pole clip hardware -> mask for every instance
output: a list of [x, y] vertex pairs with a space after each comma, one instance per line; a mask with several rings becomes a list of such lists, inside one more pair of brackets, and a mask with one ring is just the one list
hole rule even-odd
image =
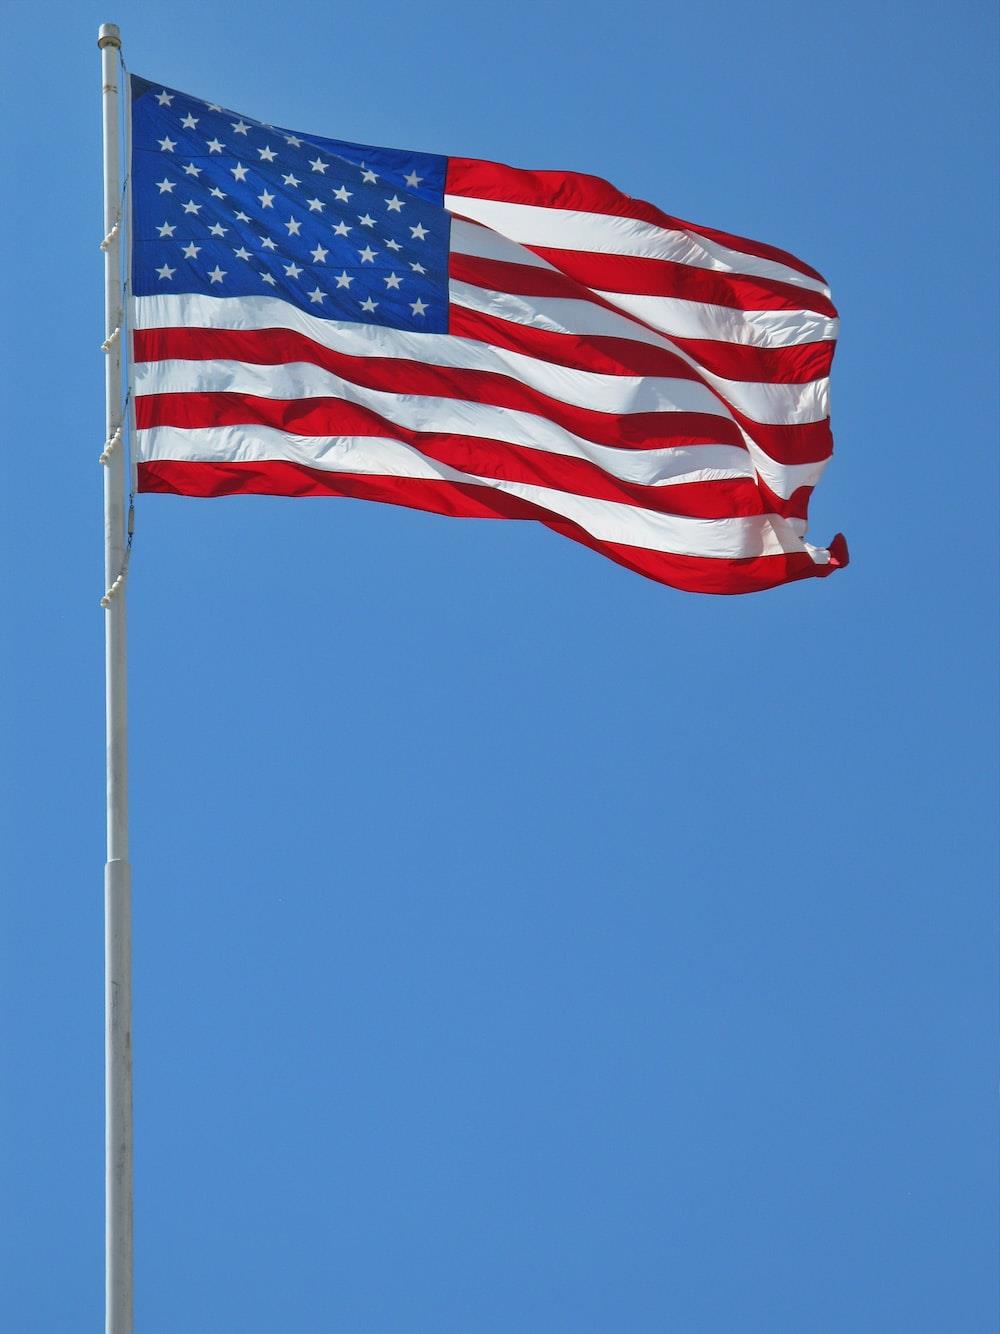
[[118, 426], [110, 438], [106, 441], [102, 452], [99, 457], [99, 462], [103, 465], [107, 466], [116, 447], [120, 444], [122, 436], [122, 427]]
[[123, 558], [119, 573], [100, 601], [101, 608], [109, 609], [116, 594], [123, 589], [129, 570], [135, 523], [134, 501], [130, 498], [127, 521], [127, 539]]
[[113, 598], [125, 581], [125, 573], [124, 572], [118, 575], [106, 593], [100, 600], [101, 607], [106, 609], [110, 607]]
[[114, 330], [101, 345], [101, 350], [108, 354], [120, 335], [120, 326], [114, 329]]
[[119, 230], [119, 222], [117, 219], [111, 229], [100, 243], [99, 248], [106, 253]]

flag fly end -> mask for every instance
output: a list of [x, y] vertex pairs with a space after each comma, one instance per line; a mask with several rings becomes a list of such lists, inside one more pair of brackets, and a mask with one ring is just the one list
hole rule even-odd
[[843, 533], [838, 533], [832, 541], [829, 548], [831, 568], [844, 568], [850, 564], [849, 546]]

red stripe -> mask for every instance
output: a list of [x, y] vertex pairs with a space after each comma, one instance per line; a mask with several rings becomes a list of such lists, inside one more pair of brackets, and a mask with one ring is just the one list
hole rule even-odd
[[820, 282], [826, 282], [815, 269], [784, 250], [732, 234], [690, 223], [664, 213], [649, 203], [625, 195], [605, 180], [591, 175], [569, 172], [523, 170], [492, 162], [452, 157], [448, 164], [446, 194], [558, 209], [600, 213], [639, 220], [662, 228], [692, 232], [738, 251], [784, 265]]
[[449, 275], [460, 281], [510, 294], [591, 300], [593, 294], [588, 287], [564, 273], [536, 266], [467, 255], [452, 251], [449, 260]]
[[269, 365], [301, 361], [321, 366], [348, 381], [377, 390], [466, 400], [539, 415], [586, 439], [620, 448], [639, 449], [659, 448], [697, 440], [706, 443], [706, 435], [717, 443], [742, 443], [732, 421], [706, 413], [666, 412], [623, 414], [606, 413], [570, 405], [535, 390], [506, 375], [485, 371], [436, 366], [402, 359], [351, 356], [320, 345], [294, 331], [279, 329], [244, 331], [213, 329], [181, 328], [135, 331], [135, 360], [182, 359], [196, 360], [229, 359]]
[[368, 437], [398, 439], [426, 457], [466, 473], [632, 505], [674, 515], [712, 519], [775, 513], [793, 517], [805, 516], [787, 513], [784, 502], [765, 508], [754, 478], [735, 478], [657, 486], [624, 482], [590, 461], [502, 441], [461, 434], [410, 430], [364, 407], [333, 398], [279, 400], [227, 393], [140, 395], [136, 400], [136, 424], [141, 429], [164, 426], [192, 429], [246, 425], [268, 427], [309, 438]]
[[554, 520], [533, 504], [486, 487], [437, 481], [327, 473], [282, 461], [216, 464], [163, 461], [138, 464], [139, 491], [207, 497], [235, 494], [261, 494], [295, 496], [338, 496], [377, 501], [459, 517], [538, 519], [550, 528], [651, 579], [687, 591], [720, 594], [735, 594], [761, 590], [802, 578], [826, 575], [846, 561], [846, 549], [839, 538], [831, 549], [843, 558], [828, 566], [815, 565], [806, 553], [732, 560], [670, 555], [621, 544], [599, 542], [567, 520]]
[[835, 344], [829, 340], [771, 348], [713, 340], [676, 337], [670, 334], [670, 341], [688, 353], [697, 363], [708, 371], [734, 381], [779, 384], [804, 384], [830, 375]]
[[[541, 330], [462, 307], [452, 305], [450, 319], [452, 333], [573, 368], [611, 374], [669, 374], [674, 360], [665, 349], [602, 335], [574, 335]], [[784, 465], [824, 461], [831, 456], [834, 444], [829, 419], [797, 425], [774, 425], [757, 423], [727, 403], [732, 415], [767, 456]], [[671, 414], [672, 419], [684, 416], [691, 434], [674, 437], [672, 443], [728, 443], [744, 445], [743, 437], [733, 424], [712, 414]], [[735, 359], [728, 364], [735, 370], [740, 368]], [[686, 340], [673, 339], [679, 344]]]
[[695, 301], [740, 310], [808, 310], [835, 319], [837, 312], [832, 302], [822, 294], [788, 283], [756, 276], [744, 276], [696, 267], [670, 260], [595, 252], [525, 246], [533, 253], [587, 287], [602, 291], [652, 295]]
[[[256, 364], [280, 364], [304, 360], [343, 375], [346, 363], [377, 363], [378, 376], [356, 376], [348, 365], [345, 379], [396, 392], [413, 392], [463, 398], [505, 407], [521, 407], [557, 422], [581, 437], [620, 448], [654, 448], [709, 443], [744, 444], [735, 421], [708, 413], [679, 412], [615, 416], [557, 404], [559, 415], [545, 407], [556, 402], [503, 377], [485, 372], [453, 372], [457, 376], [481, 376], [478, 394], [474, 383], [466, 381], [469, 392], [460, 392], [458, 384], [439, 379], [432, 388], [420, 379], [421, 364], [387, 359], [357, 358], [335, 353], [294, 331], [280, 329], [243, 331], [188, 328], [136, 330], [135, 335], [135, 359], [141, 361], [173, 358], [195, 360], [230, 359]], [[829, 420], [798, 425], [761, 425], [731, 407], [732, 415], [770, 458], [784, 465], [822, 461], [832, 454], [833, 443]], [[413, 367], [419, 374], [404, 379], [402, 368]], [[514, 390], [505, 398], [503, 390], [506, 383]], [[422, 387], [405, 388], [419, 382]]]
[[[454, 254], [449, 259], [449, 276], [490, 291], [515, 295], [558, 296], [585, 301], [601, 309], [610, 311], [619, 318], [656, 334], [657, 338], [667, 338], [664, 334], [636, 316], [622, 310], [596, 293], [562, 274], [525, 265]], [[661, 364], [669, 368], [658, 373], [704, 383], [698, 372], [682, 359], [673, 357], [666, 349], [661, 349]], [[585, 341], [596, 336], [586, 334]]]
[[[502, 319], [488, 313], [453, 304], [450, 313], [450, 332], [454, 335], [471, 339], [574, 369], [612, 375], [637, 376], [651, 375], [692, 379], [699, 378], [688, 364], [665, 348], [611, 335], [582, 335], [553, 331]], [[717, 418], [709, 416], [713, 432]], [[738, 431], [734, 436], [734, 442], [739, 444]]]
[[[829, 340], [772, 348], [714, 340], [683, 338], [658, 332], [659, 336], [686, 350], [704, 369], [729, 379], [759, 383], [805, 383], [829, 375], [835, 343]], [[450, 259], [450, 275], [457, 280], [497, 292], [520, 295], [569, 297], [615, 311], [647, 328], [654, 327], [618, 308], [563, 274], [526, 265], [453, 254]], [[638, 373], [705, 381], [686, 361], [665, 350], [641, 343], [639, 357], [657, 368]], [[580, 336], [583, 347], [605, 340], [626, 344], [629, 340], [601, 335]], [[453, 316], [449, 332], [457, 333]], [[594, 364], [579, 367], [596, 371]]]
[[833, 441], [829, 418], [816, 422], [794, 425], [773, 425], [754, 422], [736, 409], [731, 407], [732, 414], [751, 438], [769, 458], [785, 466], [821, 462], [829, 458], [833, 451]]
[[762, 512], [781, 516], [790, 519], [808, 520], [808, 507], [814, 488], [813, 486], [801, 486], [787, 499], [777, 495], [758, 474], [756, 478], [756, 487], [762, 503]]

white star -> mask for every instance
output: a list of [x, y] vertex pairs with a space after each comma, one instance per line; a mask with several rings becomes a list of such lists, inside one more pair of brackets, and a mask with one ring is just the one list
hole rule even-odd
[[324, 294], [317, 286], [312, 292], [308, 293], [311, 302], [319, 304], [323, 302]]
[[335, 225], [332, 229], [335, 234], [346, 237], [351, 229], [351, 227], [342, 221]]
[[200, 175], [202, 170], [193, 163], [188, 163], [183, 169], [184, 173], [190, 176], [196, 177]]
[[306, 200], [310, 211], [320, 212], [325, 208], [325, 204], [317, 198]]
[[410, 266], [413, 271], [421, 274], [425, 274], [426, 270], [423, 265], [418, 262], [413, 262]]
[[301, 224], [293, 217], [291, 217], [284, 225], [290, 236], [293, 235], [299, 235]]
[[196, 203], [192, 200], [188, 200], [183, 206], [184, 213], [189, 214], [198, 214], [200, 211], [202, 206]]
[[260, 237], [261, 241], [262, 247], [268, 250], [276, 250], [277, 248], [276, 244], [271, 237]]
[[292, 262], [284, 266], [286, 275], [295, 280], [303, 270], [293, 262]]
[[198, 118], [193, 117], [189, 112], [181, 121], [182, 127], [193, 130], [199, 122]]
[[160, 145], [162, 151], [169, 152], [173, 152], [177, 142], [172, 140], [168, 137], [166, 137], [157, 141]]
[[359, 222], [366, 227], [374, 227], [375, 223], [374, 219], [369, 215], [367, 214], [359, 217]]
[[298, 147], [302, 145], [302, 140], [294, 135], [284, 135], [286, 142], [294, 147]]
[[206, 102], [205, 104], [207, 108], [211, 111], [216, 112], [220, 112], [224, 109], [218, 104]]
[[201, 247], [192, 242], [183, 248], [183, 254], [185, 258], [191, 259], [195, 259], [200, 251]]
[[325, 173], [329, 165], [317, 157], [315, 160], [310, 160], [310, 165], [313, 171], [321, 174]]
[[271, 162], [274, 161], [277, 155], [268, 145], [263, 148], [257, 150], [260, 158], [265, 161]]
[[411, 236], [415, 239], [422, 240], [430, 233], [419, 223], [414, 227], [410, 227]]
[[235, 219], [249, 224], [251, 220], [249, 216], [245, 214], [242, 210], [235, 211]]
[[232, 123], [232, 128], [234, 133], [246, 136], [248, 133], [250, 127], [240, 119], [237, 123]]
[[230, 169], [230, 173], [233, 174], [236, 181], [241, 182], [247, 177], [248, 169], [243, 164], [238, 162], [235, 167]]
[[290, 173], [283, 176], [283, 183], [287, 186], [292, 188], [297, 187], [301, 184], [300, 179], [293, 174]]
[[175, 230], [176, 230], [175, 225], [170, 224], [166, 220], [158, 229], [159, 238], [172, 237]]
[[389, 211], [400, 212], [403, 207], [403, 202], [394, 194], [393, 198], [385, 200]]
[[352, 192], [348, 191], [343, 185], [333, 192], [334, 197], [343, 202], [347, 202], [352, 196]]
[[402, 279], [393, 272], [388, 275], [383, 280], [389, 289], [396, 290], [401, 286]]
[[359, 253], [362, 262], [373, 263], [376, 253], [370, 247], [366, 247], [362, 250]]
[[401, 245], [393, 239], [390, 238], [385, 241], [386, 246], [394, 251], [398, 251], [402, 249]]
[[261, 195], [257, 196], [260, 201], [263, 208], [268, 208], [272, 207], [274, 195], [269, 193], [265, 189]]
[[210, 153], [221, 153], [224, 146], [217, 138], [213, 138], [213, 139], [206, 141]]
[[158, 186], [160, 193], [169, 193], [173, 191], [175, 187], [175, 183], [164, 177], [164, 180], [156, 183]]
[[169, 106], [172, 102], [174, 95], [168, 93], [163, 89], [156, 99], [158, 104], [162, 106]]
[[176, 270], [165, 263], [162, 267], [157, 269], [156, 271], [160, 279], [169, 279], [172, 277]]
[[428, 306], [423, 301], [418, 298], [415, 302], [410, 304], [410, 307], [413, 312], [414, 316], [423, 316]]
[[413, 189], [417, 189], [421, 183], [423, 178], [418, 175], [415, 170], [403, 177], [409, 187]]
[[226, 195], [217, 187], [212, 187], [209, 193], [214, 197], [218, 199], [225, 199]]
[[215, 268], [207, 273], [212, 283], [221, 283], [227, 272], [222, 270], [217, 264]]
[[374, 172], [366, 168], [364, 163], [362, 163], [362, 179], [364, 183], [376, 183], [378, 178]]
[[374, 301], [370, 296], [364, 301], [359, 303], [362, 309], [369, 312], [374, 312], [378, 303]]
[[261, 275], [264, 282], [274, 287], [276, 281], [274, 277], [270, 273], [266, 273], [266, 272]]
[[336, 284], [338, 288], [348, 288], [353, 280], [353, 276], [346, 273], [347, 272], [343, 270], [341, 274], [336, 276]]
[[250, 253], [242, 246], [239, 248], [234, 250], [234, 255], [242, 260], [249, 261], [251, 257]]
[[226, 234], [227, 230], [228, 229], [216, 223], [210, 226], [209, 230], [211, 235], [220, 237]]
[[329, 253], [327, 249], [318, 245], [310, 252], [313, 258], [313, 263], [324, 263], [327, 255]]

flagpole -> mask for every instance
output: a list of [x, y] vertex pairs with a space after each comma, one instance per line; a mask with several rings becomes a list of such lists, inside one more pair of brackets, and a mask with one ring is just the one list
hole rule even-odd
[[121, 41], [118, 26], [104, 23], [99, 30], [102, 70], [105, 254], [106, 443], [101, 456], [104, 474], [105, 621], [107, 781], [107, 859], [105, 871], [105, 1054], [106, 1334], [133, 1334], [133, 1152], [131, 1038], [131, 873], [128, 854], [125, 573], [127, 558], [125, 460], [122, 401], [122, 343], [125, 329], [121, 269], [122, 197], [120, 179], [118, 77]]

